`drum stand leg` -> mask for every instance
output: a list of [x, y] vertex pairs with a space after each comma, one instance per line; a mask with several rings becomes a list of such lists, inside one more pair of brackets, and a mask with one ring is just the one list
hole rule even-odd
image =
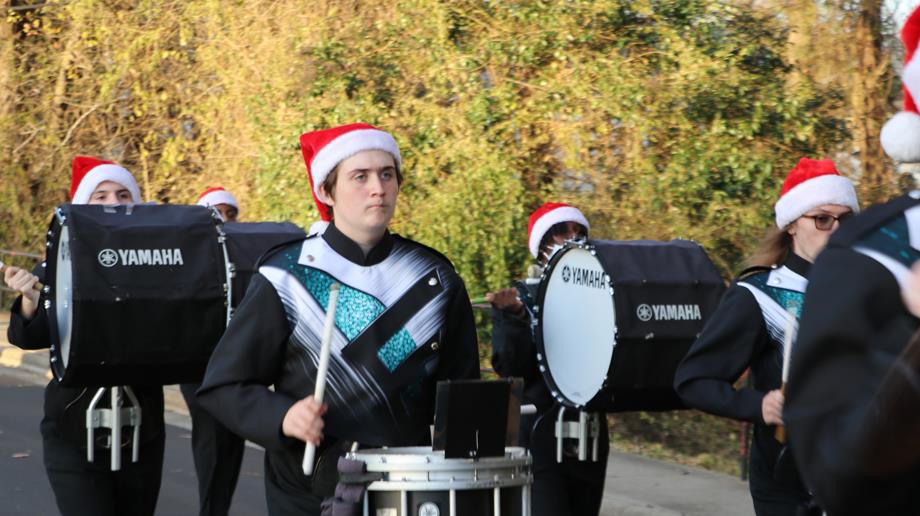
[[522, 516], [531, 516], [531, 509], [530, 505], [531, 501], [531, 484], [528, 483], [522, 486]]
[[[121, 461], [121, 436], [122, 426], [129, 426], [133, 427], [132, 450], [132, 462], [137, 462], [139, 458], [139, 447], [141, 419], [141, 410], [139, 402], [130, 387], [111, 387], [111, 409], [96, 408], [99, 402], [105, 393], [106, 388], [99, 388], [90, 403], [86, 413], [87, 443], [87, 456], [88, 462], [94, 462], [95, 440], [95, 428], [110, 428], [111, 471], [120, 471]], [[129, 407], [123, 407], [124, 401], [122, 397], [122, 391], [128, 396]]]
[[564, 439], [578, 439], [578, 461], [588, 461], [587, 455], [588, 443], [590, 439], [592, 451], [592, 461], [598, 461], [600, 430], [599, 414], [589, 414], [583, 411], [579, 411], [579, 421], [564, 421], [566, 407], [560, 406], [555, 424], [556, 452], [557, 463], [561, 463], [563, 459], [563, 445]]

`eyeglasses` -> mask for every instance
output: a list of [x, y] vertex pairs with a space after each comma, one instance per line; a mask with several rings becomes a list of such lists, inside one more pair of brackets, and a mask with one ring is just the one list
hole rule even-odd
[[852, 216], [852, 213], [846, 213], [839, 216], [829, 215], [831, 214], [805, 215], [801, 217], [806, 218], [813, 219], [815, 224], [816, 229], [823, 231], [828, 231], [832, 229], [834, 225], [834, 222], [840, 222], [849, 217]]

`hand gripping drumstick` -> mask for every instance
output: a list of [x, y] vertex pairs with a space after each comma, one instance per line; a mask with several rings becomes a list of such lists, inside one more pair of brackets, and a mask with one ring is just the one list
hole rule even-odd
[[[334, 282], [330, 288], [329, 299], [323, 331], [314, 395], [315, 400], [320, 406], [323, 402], [324, 391], [328, 366], [335, 315], [340, 285], [338, 282]], [[308, 476], [312, 474], [316, 450], [316, 445], [311, 442], [307, 442], [302, 467], [304, 474]]]
[[[788, 378], [795, 328], [794, 324], [796, 320], [794, 311], [791, 307], [787, 307], [789, 318], [784, 336], [783, 351], [783, 362], [780, 393], [785, 397], [785, 389]], [[778, 442], [785, 444], [786, 440], [785, 425], [778, 425], [775, 430], [775, 437]]]
[[[36, 282], [33, 286], [33, 290], [41, 291], [44, 285], [40, 282]], [[7, 267], [4, 263], [5, 262], [0, 261], [0, 274], [3, 274]]]

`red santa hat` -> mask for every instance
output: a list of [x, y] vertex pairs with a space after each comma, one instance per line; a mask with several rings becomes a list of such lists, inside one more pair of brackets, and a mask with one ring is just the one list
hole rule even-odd
[[565, 222], [575, 222], [582, 225], [588, 230], [590, 226], [586, 218], [578, 208], [565, 203], [559, 203], [547, 202], [531, 214], [529, 218], [528, 231], [528, 246], [531, 253], [534, 258], [538, 257], [540, 243], [547, 231], [555, 224]]
[[793, 222], [808, 211], [823, 205], [839, 205], [848, 207], [855, 213], [859, 212], [857, 196], [851, 180], [839, 174], [832, 160], [816, 160], [802, 157], [797, 165], [789, 172], [782, 186], [779, 200], [775, 203], [776, 223], [779, 228], [784, 228]]
[[205, 191], [201, 193], [197, 201], [197, 205], [206, 207], [213, 206], [220, 204], [225, 204], [230, 205], [239, 210], [239, 205], [235, 197], [229, 192], [222, 187], [207, 188]]
[[332, 219], [320, 188], [331, 171], [342, 161], [360, 152], [368, 150], [379, 150], [387, 152], [393, 156], [397, 167], [402, 163], [396, 141], [390, 133], [364, 123], [356, 123], [307, 133], [300, 136], [301, 148], [307, 168], [314, 200], [322, 220], [327, 221]]
[[88, 203], [92, 194], [100, 184], [106, 181], [111, 181], [119, 184], [128, 189], [135, 203], [141, 203], [141, 194], [135, 178], [128, 170], [113, 162], [101, 160], [97, 158], [84, 156], [76, 156], [72, 163], [72, 183], [70, 193], [72, 204], [84, 204]]
[[899, 162], [912, 163], [920, 162], [920, 113], [915, 102], [915, 98], [920, 98], [920, 58], [915, 59], [916, 52], [920, 38], [920, 7], [917, 7], [908, 18], [900, 33], [901, 39], [905, 48], [905, 62], [902, 72], [903, 96], [903, 110], [888, 120], [881, 130], [880, 139], [884, 150], [891, 158]]

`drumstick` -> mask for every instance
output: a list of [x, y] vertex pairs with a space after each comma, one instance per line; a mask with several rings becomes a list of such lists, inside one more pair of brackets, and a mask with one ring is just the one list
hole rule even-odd
[[[42, 290], [43, 286], [44, 285], [40, 282], [36, 282], [33, 286], [33, 290], [37, 290], [38, 291]], [[7, 268], [9, 268], [3, 263], [5, 262], [0, 261], [0, 274], [4, 273]]]
[[[323, 401], [324, 391], [328, 366], [332, 337], [335, 319], [335, 315], [340, 284], [334, 281], [330, 289], [329, 299], [323, 331], [314, 395], [315, 401], [321, 405]], [[304, 475], [312, 475], [316, 449], [316, 445], [309, 441], [306, 446], [302, 467]]]
[[[791, 356], [793, 342], [794, 324], [796, 320], [795, 314], [792, 308], [788, 308], [789, 318], [784, 336], [783, 351], [784, 352], [781, 379], [780, 393], [785, 397], [785, 389], [788, 378]], [[776, 440], [783, 444], [786, 442], [785, 429], [784, 425], [778, 425], [775, 430], [775, 436]]]

